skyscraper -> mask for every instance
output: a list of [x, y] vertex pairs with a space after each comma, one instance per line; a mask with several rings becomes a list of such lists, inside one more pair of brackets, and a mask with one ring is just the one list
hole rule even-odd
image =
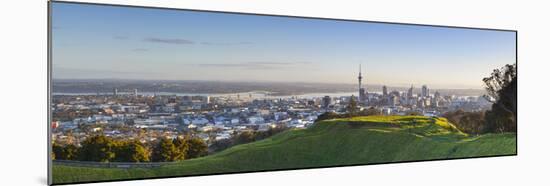
[[363, 79], [361, 72], [361, 63], [359, 66], [358, 84], [359, 96], [359, 100], [361, 100], [362, 96], [361, 97], [362, 93], [362, 77]]
[[429, 90], [427, 86], [428, 85], [423, 85], [422, 88], [421, 96], [424, 97], [429, 97]]
[[113, 90], [113, 95], [116, 96], [118, 95], [118, 90], [119, 89], [115, 88]]
[[328, 96], [324, 96], [322, 100], [322, 107], [324, 108], [328, 108], [331, 103], [331, 98]]
[[412, 84], [411, 86], [408, 90], [407, 96], [410, 98], [414, 97], [413, 96], [413, 90], [414, 88]]
[[383, 94], [383, 96], [387, 96], [388, 92], [387, 91], [387, 86], [384, 85], [382, 88]]
[[367, 98], [367, 95], [366, 88], [363, 88], [362, 85], [362, 81], [363, 77], [361, 71], [361, 63], [359, 66], [358, 87], [359, 93], [358, 101], [359, 100], [358, 102], [361, 103], [365, 102], [366, 98]]
[[389, 97], [389, 102], [390, 106], [396, 107], [394, 106], [398, 105], [398, 96], [392, 95]]

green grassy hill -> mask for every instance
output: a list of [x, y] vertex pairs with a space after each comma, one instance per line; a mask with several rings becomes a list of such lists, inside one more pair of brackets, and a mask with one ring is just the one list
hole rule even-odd
[[53, 165], [53, 175], [54, 183], [61, 183], [138, 178], [191, 175], [204, 174], [300, 168], [395, 162], [421, 160], [516, 154], [516, 133], [498, 134], [490, 134], [478, 136], [468, 136], [457, 129], [444, 118], [434, 118], [419, 116], [369, 116], [341, 119], [337, 119], [319, 122], [309, 129], [287, 131], [266, 139], [252, 143], [235, 146], [216, 154], [201, 158], [188, 160], [156, 168], [139, 168], [129, 169], [74, 167], [57, 165]]

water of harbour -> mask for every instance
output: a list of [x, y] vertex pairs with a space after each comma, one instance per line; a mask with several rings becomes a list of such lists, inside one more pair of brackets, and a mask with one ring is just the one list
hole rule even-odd
[[[353, 95], [357, 96], [358, 92], [344, 92], [322, 93], [312, 93], [289, 95], [270, 95], [270, 92], [264, 91], [250, 91], [252, 92], [229, 93], [221, 93], [223, 94], [215, 93], [186, 93], [164, 92], [138, 92], [138, 95], [147, 96], [152, 96], [156, 95], [163, 96], [199, 96], [222, 97], [228, 97], [237, 98], [237, 96], [243, 99], [281, 99], [296, 97], [294, 98], [300, 99], [304, 98], [308, 99], [322, 97], [327, 96], [334, 97], [338, 97], [349, 96]], [[59, 92], [55, 92], [51, 95], [61, 95], [76, 96], [80, 95], [84, 96], [89, 95], [112, 95], [112, 93], [71, 93]], [[119, 95], [128, 95], [134, 93], [128, 92], [120, 92]]]

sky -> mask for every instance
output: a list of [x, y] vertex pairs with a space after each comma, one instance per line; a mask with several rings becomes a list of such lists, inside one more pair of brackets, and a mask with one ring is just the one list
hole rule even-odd
[[382, 84], [392, 86], [405, 86], [425, 84], [441, 88], [482, 88], [482, 78], [490, 75], [493, 69], [515, 63], [516, 32], [425, 26], [281, 17], [144, 8], [77, 4], [54, 2], [52, 6], [52, 75], [54, 79], [130, 79], [153, 80], [203, 80], [226, 81], [343, 83], [350, 84], [356, 83], [360, 63], [366, 84]]

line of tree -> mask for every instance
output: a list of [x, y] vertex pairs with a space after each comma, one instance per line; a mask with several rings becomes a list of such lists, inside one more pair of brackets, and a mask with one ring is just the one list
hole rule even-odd
[[485, 112], [465, 112], [462, 110], [455, 110], [457, 111], [453, 111], [445, 113], [442, 116], [446, 118], [452, 123], [461, 131], [470, 134], [480, 134], [485, 133], [484, 124], [485, 126]]
[[163, 138], [154, 143], [144, 144], [137, 140], [120, 140], [102, 135], [95, 135], [88, 138], [82, 142], [80, 147], [71, 144], [61, 145], [54, 143], [52, 147], [52, 158], [62, 160], [94, 161], [97, 162], [165, 162], [185, 160], [204, 156], [208, 154], [208, 149], [207, 145], [202, 139], [186, 136], [182, 138], [179, 137], [174, 139]]
[[288, 129], [286, 126], [277, 126], [275, 127], [269, 128], [268, 130], [264, 131], [245, 131], [240, 133], [236, 133], [230, 138], [229, 139], [217, 140], [210, 145], [210, 148], [212, 152], [218, 152], [233, 146], [241, 144], [249, 143], [260, 140], [265, 139], [274, 135], [282, 132]]
[[359, 110], [358, 103], [356, 97], [352, 95], [348, 104], [346, 107], [346, 113], [339, 114], [334, 112], [326, 112], [318, 116], [315, 122], [332, 119], [339, 118], [346, 118], [358, 116], [360, 116], [381, 115], [381, 111], [373, 107], [371, 107], [367, 109]]
[[490, 76], [482, 79], [485, 85], [485, 89], [487, 93], [484, 97], [489, 101], [493, 103], [490, 110], [482, 112], [465, 112], [461, 110], [446, 113], [442, 116], [447, 118], [452, 123], [464, 132], [472, 134], [492, 133], [513, 132], [517, 132], [517, 73], [515, 64], [512, 65], [508, 64], [501, 68], [493, 70]]
[[350, 113], [349, 111], [345, 113], [339, 114], [335, 112], [326, 112], [318, 116], [315, 122], [319, 122], [320, 121], [333, 119], [340, 118], [346, 118], [358, 116], [363, 116], [380, 115], [382, 114], [381, 111], [373, 107], [369, 107], [371, 108], [360, 110], [362, 111], [357, 111], [353, 113]]
[[151, 157], [153, 162], [163, 162], [178, 161], [200, 157], [208, 155], [208, 147], [206, 143], [202, 140], [198, 138], [191, 138], [185, 137], [183, 138], [177, 138], [172, 140], [167, 138], [164, 138], [159, 141], [157, 145], [154, 146]]

